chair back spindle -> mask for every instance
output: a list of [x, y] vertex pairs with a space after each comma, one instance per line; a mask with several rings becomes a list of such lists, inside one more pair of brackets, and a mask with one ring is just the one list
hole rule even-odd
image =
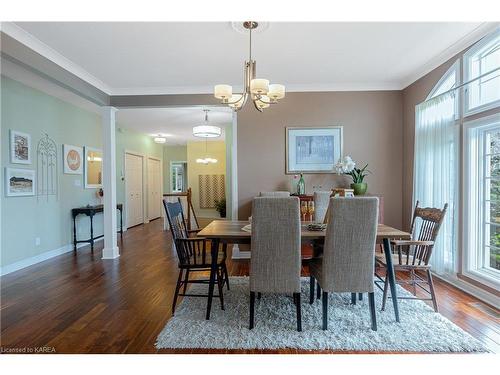
[[196, 255], [202, 254], [205, 258], [205, 251], [201, 248], [203, 242], [194, 242], [181, 241], [189, 238], [188, 231], [185, 220], [180, 199], [175, 202], [169, 202], [164, 199], [163, 202], [166, 214], [168, 220], [180, 265], [196, 265], [199, 259]]
[[[418, 234], [415, 239], [419, 241], [430, 241], [435, 242], [447, 210], [448, 204], [444, 205], [443, 209], [433, 208], [427, 207], [423, 208], [419, 207], [419, 201], [417, 201], [414, 212], [411, 227], [411, 232], [414, 237], [417, 227], [419, 227]], [[430, 245], [416, 245], [413, 254], [413, 259], [410, 259], [410, 251], [407, 252], [407, 264], [418, 265], [428, 265], [431, 257], [434, 244]]]

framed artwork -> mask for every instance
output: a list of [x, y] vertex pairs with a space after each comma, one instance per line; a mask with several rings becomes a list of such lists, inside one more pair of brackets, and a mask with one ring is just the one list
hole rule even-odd
[[83, 169], [84, 164], [83, 155], [83, 148], [76, 146], [64, 144], [63, 147], [63, 167], [64, 165], [63, 172], [66, 174], [76, 174], [80, 175], [83, 174]]
[[11, 163], [20, 164], [31, 164], [31, 137], [29, 134], [21, 132], [14, 130], [10, 130], [10, 147]]
[[335, 173], [334, 168], [337, 161], [342, 157], [343, 151], [343, 126], [331, 126], [327, 127], [286, 127], [286, 174], [307, 173]]
[[30, 169], [24, 169], [8, 168], [7, 166], [5, 174], [6, 188], [5, 186], [6, 196], [31, 196], [35, 195], [35, 171]]
[[85, 188], [102, 188], [102, 150], [95, 148], [86, 146], [84, 149], [84, 158], [85, 162], [84, 175]]

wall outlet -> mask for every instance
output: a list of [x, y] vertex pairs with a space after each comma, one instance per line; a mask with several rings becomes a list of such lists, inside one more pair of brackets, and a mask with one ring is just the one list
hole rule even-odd
[[75, 179], [74, 182], [74, 186], [79, 187], [81, 186], [81, 180], [79, 179]]
[[41, 243], [40, 237], [36, 237], [35, 240], [35, 246], [39, 246]]

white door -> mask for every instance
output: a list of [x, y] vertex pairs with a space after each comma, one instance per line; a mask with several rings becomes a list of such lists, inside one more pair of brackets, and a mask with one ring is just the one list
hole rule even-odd
[[135, 226], [144, 222], [143, 207], [143, 157], [136, 155], [127, 153], [125, 156], [125, 174], [127, 201], [126, 218], [127, 216], [127, 227]]
[[160, 161], [155, 159], [148, 159], [148, 216], [149, 220], [155, 219], [161, 216], [162, 193], [161, 190], [161, 172]]

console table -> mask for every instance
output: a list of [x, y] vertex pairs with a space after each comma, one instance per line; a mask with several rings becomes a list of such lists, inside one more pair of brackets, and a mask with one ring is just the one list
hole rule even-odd
[[[80, 208], [74, 208], [71, 210], [73, 221], [74, 251], [76, 251], [78, 243], [91, 243], [91, 250], [93, 250], [95, 240], [96, 240], [104, 236], [100, 235], [94, 238], [93, 227], [93, 219], [94, 215], [98, 213], [102, 213], [104, 209], [102, 203], [101, 205], [78, 207]], [[81, 214], [89, 216], [90, 220], [90, 238], [86, 240], [77, 240], [76, 217]], [[123, 209], [123, 205], [118, 203], [116, 207], [120, 212], [120, 230], [117, 232], [120, 233], [121, 238], [123, 234], [123, 217], [122, 213]]]

